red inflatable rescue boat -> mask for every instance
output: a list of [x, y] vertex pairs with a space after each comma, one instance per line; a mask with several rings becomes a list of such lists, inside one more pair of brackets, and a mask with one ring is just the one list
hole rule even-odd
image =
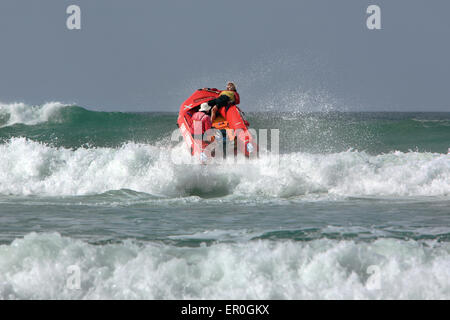
[[[212, 129], [218, 129], [214, 131], [222, 133], [223, 142], [234, 142], [234, 155], [241, 151], [247, 158], [257, 153], [257, 145], [255, 144], [252, 136], [248, 129], [249, 123], [244, 119], [241, 111], [235, 104], [228, 108], [224, 107], [220, 108], [212, 125]], [[220, 95], [221, 91], [214, 88], [199, 89], [192, 94], [180, 107], [177, 123], [180, 130], [187, 145], [190, 150], [192, 155], [201, 155], [206, 150], [208, 146], [215, 139], [205, 138], [201, 139], [194, 137], [192, 116], [198, 111], [201, 104], [210, 100], [215, 99]], [[214, 153], [205, 155], [207, 158], [214, 156]]]

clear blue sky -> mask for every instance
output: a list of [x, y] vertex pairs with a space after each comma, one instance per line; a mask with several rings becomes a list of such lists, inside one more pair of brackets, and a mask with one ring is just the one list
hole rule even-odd
[[[39, 0], [0, 0], [0, 102], [7, 103], [17, 101], [33, 104], [55, 101], [74, 103], [93, 110], [148, 111], [159, 110], [176, 111], [186, 97], [199, 87], [223, 87], [226, 80], [235, 80], [241, 95], [242, 107], [247, 110], [321, 110], [329, 108], [340, 110], [450, 111], [450, 0], [399, 0], [393, 1], [337, 0], [278, 0], [229, 0], [225, 1], [203, 0], [121, 0]], [[382, 30], [368, 30], [366, 26], [366, 9], [371, 4], [380, 5]], [[81, 7], [81, 30], [66, 29], [66, 9], [71, 3]]]

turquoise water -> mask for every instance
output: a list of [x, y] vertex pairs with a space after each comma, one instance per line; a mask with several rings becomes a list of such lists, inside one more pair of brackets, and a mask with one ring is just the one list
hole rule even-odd
[[[254, 129], [280, 129], [280, 155], [276, 165], [265, 156], [248, 162], [203, 165], [174, 163], [172, 155], [190, 157], [182, 141], [171, 141], [177, 115], [173, 113], [125, 113], [95, 112], [79, 107], [51, 103], [33, 107], [22, 104], [0, 105], [0, 299], [337, 299], [450, 299], [450, 177], [450, 113], [250, 113], [246, 115]], [[76, 289], [68, 285], [73, 265], [80, 271], [80, 284]]]

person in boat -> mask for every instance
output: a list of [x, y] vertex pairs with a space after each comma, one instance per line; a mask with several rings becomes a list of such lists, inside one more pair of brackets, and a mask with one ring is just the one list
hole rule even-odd
[[198, 112], [195, 113], [192, 117], [193, 124], [192, 125], [192, 132], [194, 139], [198, 140], [202, 140], [203, 138], [203, 134], [212, 127], [212, 121], [210, 116], [211, 106], [210, 107], [207, 103], [203, 103], [205, 104], [202, 104]]
[[234, 82], [228, 82], [226, 86], [226, 90], [221, 91], [218, 98], [209, 101], [202, 104], [202, 106], [206, 105], [211, 108], [211, 120], [213, 123], [216, 117], [216, 114], [219, 109], [225, 107], [227, 111], [230, 106], [240, 104], [240, 98], [238, 93], [236, 89], [236, 86]]

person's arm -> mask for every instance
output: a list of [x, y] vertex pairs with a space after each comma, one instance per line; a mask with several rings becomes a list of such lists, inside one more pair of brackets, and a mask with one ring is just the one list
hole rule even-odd
[[236, 105], [240, 104], [240, 97], [237, 91], [235, 91], [235, 100], [234, 104]]
[[211, 122], [215, 122], [214, 121], [216, 117], [216, 113], [218, 109], [217, 105], [215, 106], [211, 109]]

